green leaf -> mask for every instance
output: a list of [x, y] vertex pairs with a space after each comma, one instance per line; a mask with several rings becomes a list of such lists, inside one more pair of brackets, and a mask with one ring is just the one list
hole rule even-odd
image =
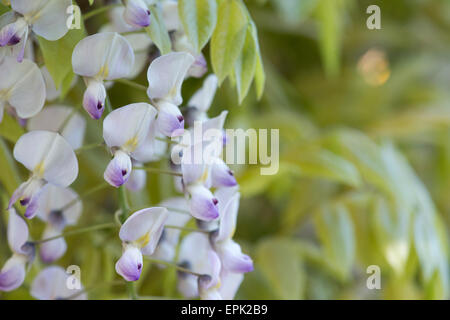
[[5, 111], [4, 116], [2, 121], [0, 124], [0, 136], [10, 141], [10, 142], [15, 143], [19, 138], [19, 137], [25, 133], [24, 129], [19, 124], [16, 119], [12, 117], [8, 114]]
[[150, 6], [149, 9], [151, 13], [152, 19], [150, 26], [145, 28], [146, 32], [147, 32], [151, 39], [156, 45], [160, 51], [162, 55], [166, 54], [171, 52], [171, 41], [167, 30], [163, 20], [163, 16], [160, 8], [156, 6]]
[[341, 38], [341, 13], [339, 1], [333, 0], [320, 0], [317, 10], [317, 16], [319, 23], [319, 42], [320, 50], [326, 74], [329, 76], [336, 76], [339, 71], [340, 66]]
[[178, 5], [179, 15], [185, 32], [189, 40], [193, 46], [196, 52], [200, 52], [204, 46], [205, 46], [212, 35], [217, 22], [217, 4], [216, 0], [179, 0]]
[[376, 242], [384, 256], [386, 260], [396, 273], [400, 276], [405, 270], [407, 261], [410, 253], [411, 243], [410, 239], [411, 213], [406, 210], [403, 206], [395, 206], [389, 203], [383, 198], [378, 196], [375, 200], [373, 206], [373, 212], [371, 224], [374, 231]]
[[243, 100], [247, 95], [255, 74], [257, 62], [257, 55], [255, 41], [253, 37], [252, 29], [249, 24], [249, 26], [247, 29], [246, 36], [243, 48], [241, 53], [235, 64], [235, 71], [239, 102], [241, 104]]
[[326, 179], [346, 184], [350, 186], [357, 187], [361, 185], [362, 181], [359, 173], [356, 167], [349, 161], [327, 150], [322, 149], [316, 150], [304, 150], [294, 149], [289, 155], [282, 157], [282, 163], [288, 163], [294, 166], [298, 170], [298, 174], [302, 176], [317, 177]]
[[75, 75], [74, 75], [72, 67], [72, 56], [73, 50], [77, 43], [85, 37], [86, 32], [82, 23], [82, 28], [69, 30], [67, 34], [62, 38], [56, 41], [49, 41], [41, 37], [38, 37], [40, 48], [42, 52], [45, 64], [54, 82], [57, 89], [62, 88], [65, 93], [67, 92], [67, 86], [62, 84], [70, 83]]
[[304, 276], [302, 270], [301, 260], [297, 245], [289, 239], [277, 238], [263, 240], [257, 247], [255, 257], [255, 264], [271, 286], [276, 299], [301, 299], [304, 287]]
[[317, 234], [323, 246], [324, 254], [326, 259], [329, 264], [330, 268], [340, 280], [344, 281], [348, 279], [355, 257], [355, 244], [354, 227], [347, 209], [342, 204], [335, 204], [337, 205], [322, 207], [321, 209], [315, 217], [315, 223]]
[[262, 96], [264, 91], [265, 83], [266, 78], [260, 49], [258, 36], [257, 31], [257, 29], [253, 21], [251, 21], [252, 33], [253, 38], [256, 46], [256, 53], [257, 57], [256, 57], [255, 80], [255, 84], [257, 97], [259, 100]]
[[8, 6], [5, 5], [0, 3], [0, 16], [7, 12], [11, 10]]
[[17, 168], [9, 150], [8, 147], [0, 137], [0, 182], [5, 188], [9, 195], [11, 196], [20, 183], [20, 177]]
[[244, 8], [240, 1], [236, 0], [224, 0], [219, 4], [218, 15], [218, 20], [216, 28], [212, 36], [211, 43], [211, 59], [213, 69], [218, 78], [220, 84], [233, 71], [233, 67], [241, 52], [245, 41], [248, 19]]
[[89, 0], [89, 4], [91, 7], [94, 3], [94, 0]]

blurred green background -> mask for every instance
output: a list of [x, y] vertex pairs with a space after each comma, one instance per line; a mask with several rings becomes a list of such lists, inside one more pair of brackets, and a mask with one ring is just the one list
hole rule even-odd
[[[214, 116], [224, 109], [230, 110], [226, 128], [272, 128], [280, 130], [280, 170], [276, 176], [261, 176], [258, 165], [234, 166], [242, 192], [236, 239], [255, 261], [255, 271], [246, 275], [236, 298], [243, 299], [446, 299], [449, 295], [448, 253], [450, 212], [450, 1], [442, 0], [250, 0], [245, 2], [257, 26], [266, 75], [266, 87], [262, 99], [258, 102], [253, 88], [240, 107], [235, 89], [226, 81], [218, 91], [210, 115]], [[62, 266], [77, 264], [81, 266], [83, 284], [87, 287], [119, 279], [114, 270], [114, 264], [122, 248], [115, 232], [102, 231], [68, 238], [68, 251], [58, 264]], [[178, 297], [175, 270], [146, 265], [137, 286], [141, 295]], [[109, 221], [117, 208], [117, 191], [110, 188], [85, 199], [80, 226]], [[81, 173], [73, 188], [79, 192], [101, 183], [103, 171], [109, 159], [105, 150], [92, 150], [79, 155]], [[129, 194], [133, 209], [154, 204], [174, 194], [171, 176], [149, 175], [146, 193]], [[13, 143], [5, 139], [2, 144], [0, 161], [3, 181], [13, 181], [8, 191], [26, 174], [6, 156]], [[109, 92], [113, 107], [147, 100], [145, 93], [117, 83]], [[89, 293], [91, 298], [105, 299], [126, 297], [125, 285], [119, 283], [113, 286], [97, 287]], [[42, 266], [38, 260], [33, 266], [22, 289], [6, 294], [0, 293], [1, 298], [28, 298], [29, 283]], [[366, 8], [374, 3], [381, 8], [381, 30], [368, 30]], [[372, 265], [380, 266], [381, 289], [368, 290], [366, 283], [369, 276], [366, 269]], [[100, 123], [89, 121], [86, 143], [97, 143], [102, 132]], [[202, 85], [201, 80], [190, 79], [183, 86], [184, 101]], [[66, 103], [79, 104], [84, 87], [80, 81], [66, 99]], [[3, 223], [1, 234], [0, 256], [3, 263], [10, 254], [5, 241], [5, 227]], [[33, 237], [38, 239], [44, 224], [35, 219], [30, 222]], [[95, 32], [104, 21], [96, 19], [85, 26], [90, 33]], [[145, 73], [135, 81], [146, 85]], [[167, 161], [162, 161], [157, 166], [167, 168]]]

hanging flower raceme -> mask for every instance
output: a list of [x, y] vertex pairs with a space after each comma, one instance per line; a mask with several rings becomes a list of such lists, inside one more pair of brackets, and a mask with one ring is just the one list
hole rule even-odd
[[0, 93], [0, 123], [3, 117], [3, 112], [6, 107], [12, 108], [14, 113], [21, 118], [29, 118], [37, 114], [43, 107], [45, 102], [46, 92], [44, 80], [40, 70], [35, 63], [29, 60], [24, 60], [19, 64], [14, 58], [6, 56], [0, 64]]
[[10, 20], [0, 31], [0, 47], [21, 45], [21, 49], [18, 53], [17, 60], [19, 63], [23, 60], [25, 48], [29, 34], [29, 29], [39, 36], [51, 41], [57, 40], [63, 37], [68, 31], [67, 20], [67, 16], [66, 12], [68, 7], [72, 5], [72, 0], [10, 0], [13, 11], [6, 14], [0, 18]]
[[155, 118], [157, 112], [155, 108], [148, 104], [144, 103], [135, 103], [116, 109], [107, 116], [103, 123], [103, 138], [113, 154], [113, 158], [107, 167], [104, 173], [105, 180], [114, 187], [118, 187], [126, 183], [130, 176], [132, 169], [132, 158], [140, 162], [138, 151], [143, 144], [150, 130], [150, 127]]
[[72, 57], [72, 61], [73, 69], [75, 73], [84, 77], [87, 87], [83, 99], [83, 106], [93, 119], [100, 119], [105, 108], [106, 92], [103, 81], [108, 80], [113, 80], [126, 77], [132, 72], [135, 58], [132, 47], [124, 37], [114, 32], [105, 32], [92, 35], [85, 38], [78, 43], [75, 48]]
[[178, 260], [178, 265], [193, 272], [201, 275], [200, 277], [186, 272], [178, 272], [178, 280], [177, 285], [178, 289], [185, 297], [190, 298], [197, 297], [201, 293], [203, 297], [210, 296], [210, 298], [216, 295], [215, 291], [220, 285], [220, 274], [221, 264], [218, 256], [212, 247], [209, 240], [208, 235], [201, 233], [191, 233], [183, 238], [180, 246], [180, 250]]
[[[84, 287], [79, 283], [73, 283], [73, 289], [68, 287], [68, 283], [71, 279], [64, 269], [58, 266], [51, 266], [42, 270], [33, 281], [30, 292], [33, 297], [40, 300], [58, 300], [62, 299], [81, 300], [86, 300], [87, 298], [86, 294], [82, 292]], [[77, 278], [76, 281], [80, 281]]]
[[67, 140], [74, 150], [80, 148], [83, 144], [86, 127], [86, 120], [78, 113], [74, 112], [73, 108], [63, 105], [50, 105], [52, 106], [47, 106], [35, 116], [30, 119], [27, 123], [27, 128], [29, 131], [40, 130], [44, 130], [56, 132], [61, 132], [61, 135]]
[[0, 291], [11, 291], [17, 289], [24, 281], [26, 273], [26, 264], [30, 262], [34, 259], [35, 248], [32, 244], [27, 242], [28, 241], [29, 231], [26, 223], [16, 212], [14, 208], [10, 208], [9, 211], [9, 217], [7, 235], [8, 243], [10, 248], [13, 253], [12, 257], [7, 260], [0, 272]]
[[150, 11], [148, 6], [156, 1], [152, 0], [125, 0], [124, 2], [125, 6], [125, 10], [123, 14], [123, 18], [128, 24], [137, 28], [145, 27], [149, 26], [151, 22]]
[[[82, 203], [78, 200], [78, 195], [72, 189], [59, 187], [52, 185], [48, 185], [43, 190], [38, 202], [37, 212], [37, 216], [46, 223], [46, 227], [41, 238], [47, 239], [61, 234], [66, 226], [75, 225], [82, 212]], [[39, 253], [42, 261], [46, 263], [51, 263], [63, 256], [67, 249], [67, 245], [64, 238], [61, 237], [50, 241], [43, 242], [40, 246]]]
[[25, 166], [31, 173], [30, 178], [19, 186], [13, 194], [9, 203], [9, 209], [18, 199], [22, 206], [26, 207], [25, 217], [32, 218], [36, 213], [39, 197], [44, 186], [50, 184], [62, 187], [68, 187], [76, 178], [78, 174], [78, 164], [76, 156], [70, 144], [58, 133], [48, 131], [38, 130], [29, 132], [20, 137], [14, 148], [14, 158]]
[[141, 210], [134, 213], [127, 219], [120, 229], [119, 236], [123, 243], [123, 252], [121, 257], [117, 262], [115, 268], [117, 273], [123, 277], [126, 281], [135, 281], [139, 279], [143, 265], [143, 255], [149, 256], [153, 254], [162, 234], [164, 226], [168, 216], [167, 209], [160, 207], [154, 207]]
[[173, 137], [181, 135], [184, 129], [184, 119], [178, 107], [182, 103], [181, 88], [183, 81], [186, 76], [188, 70], [194, 61], [194, 57], [188, 53], [178, 53], [172, 52], [155, 59], [151, 64], [148, 70], [147, 74], [149, 85], [147, 92], [148, 96], [153, 102], [158, 110], [157, 122], [159, 131], [166, 136]]
[[[178, 227], [184, 227], [191, 217], [187, 212], [189, 208], [186, 199], [181, 197], [167, 199], [160, 203], [160, 207], [165, 207], [168, 211], [168, 217], [166, 223], [168, 225]], [[178, 243], [181, 232], [180, 230], [173, 228], [165, 228], [153, 256], [154, 258], [170, 262], [174, 260], [176, 253], [176, 247]]]

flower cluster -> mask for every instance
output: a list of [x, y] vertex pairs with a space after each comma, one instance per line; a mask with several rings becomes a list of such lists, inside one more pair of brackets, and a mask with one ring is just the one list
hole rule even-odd
[[[42, 263], [51, 264], [63, 256], [67, 248], [63, 232], [66, 227], [76, 225], [83, 208], [81, 198], [70, 186], [77, 179], [79, 168], [75, 150], [82, 148], [87, 121], [98, 121], [102, 126], [104, 143], [111, 157], [103, 173], [104, 180], [113, 188], [127, 188], [129, 192], [141, 192], [146, 184], [146, 164], [171, 157], [175, 184], [180, 196], [164, 200], [156, 207], [145, 208], [128, 215], [127, 209], [118, 210], [123, 220], [118, 219], [119, 237], [122, 242], [122, 255], [115, 264], [116, 272], [128, 282], [140, 279], [145, 259], [159, 261], [158, 266], [170, 265], [178, 269], [178, 290], [186, 297], [200, 297], [204, 299], [232, 299], [243, 279], [243, 274], [253, 269], [252, 261], [232, 238], [235, 230], [240, 197], [238, 185], [233, 173], [221, 158], [226, 139], [223, 128], [227, 114], [226, 110], [212, 119], [207, 114], [219, 83], [214, 75], [206, 77], [202, 88], [191, 97], [182, 114], [180, 107], [183, 103], [181, 88], [186, 77], [202, 77], [208, 70], [204, 55], [194, 51], [182, 29], [176, 1], [167, 0], [158, 3], [162, 8], [167, 29], [171, 32], [173, 52], [159, 56], [148, 63], [148, 51], [154, 45], [145, 33], [119, 34], [147, 27], [153, 22], [149, 5], [154, 5], [156, 1], [128, 0], [110, 10], [111, 22], [98, 33], [85, 37], [75, 46], [72, 56], [73, 72], [83, 79], [86, 87], [81, 104], [89, 116], [88, 120], [73, 107], [66, 105], [46, 105], [60, 95], [47, 69], [38, 67], [33, 58], [33, 42], [27, 40], [33, 33], [50, 41], [58, 40], [68, 32], [64, 13], [71, 0], [11, 0], [11, 11], [0, 17], [0, 116], [7, 112], [28, 130], [14, 145], [13, 157], [29, 171], [29, 178], [16, 189], [9, 201], [8, 242], [13, 253], [0, 272], [0, 291], [12, 291], [25, 281], [27, 266], [33, 263], [36, 250]], [[37, 299], [87, 298], [82, 289], [69, 290], [66, 284], [68, 276], [61, 267], [48, 266], [33, 280], [30, 293]], [[106, 91], [117, 79], [132, 79], [148, 66], [147, 100], [112, 109]], [[31, 241], [26, 220], [36, 216], [46, 224], [41, 240]], [[191, 129], [198, 125], [202, 127], [202, 137], [197, 137]], [[199, 147], [203, 158], [198, 162], [194, 158]], [[186, 227], [191, 221], [196, 223], [196, 228]], [[216, 130], [212, 137], [206, 134], [208, 130]], [[190, 230], [189, 234], [183, 235], [181, 230]], [[174, 156], [178, 156], [179, 163], [174, 162]], [[28, 55], [25, 47], [31, 47]]]

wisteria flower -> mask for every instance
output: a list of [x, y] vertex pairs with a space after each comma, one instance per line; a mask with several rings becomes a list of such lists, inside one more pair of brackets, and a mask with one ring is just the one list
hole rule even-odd
[[123, 252], [121, 257], [117, 262], [115, 268], [117, 273], [123, 277], [126, 281], [135, 281], [139, 279], [143, 265], [143, 255], [152, 255], [161, 237], [168, 214], [167, 209], [160, 207], [154, 207], [141, 210], [134, 213], [127, 219], [120, 229], [119, 236], [123, 243]]
[[30, 218], [35, 216], [38, 205], [38, 200], [44, 186], [50, 184], [62, 187], [66, 187], [73, 183], [78, 174], [78, 163], [74, 152], [70, 144], [58, 133], [48, 131], [39, 130], [29, 132], [20, 137], [14, 148], [14, 158], [25, 166], [31, 173], [30, 178], [19, 186], [13, 194], [9, 203], [9, 209], [18, 199], [22, 206], [26, 207], [25, 217]]
[[26, 223], [16, 212], [14, 208], [9, 208], [9, 217], [7, 235], [8, 243], [10, 248], [13, 253], [12, 257], [7, 260], [0, 272], [0, 291], [11, 291], [17, 289], [24, 281], [26, 273], [26, 264], [34, 259], [34, 254], [35, 250], [34, 246], [28, 243], [29, 230]]
[[104, 111], [106, 96], [106, 90], [102, 81], [109, 80], [113, 80], [126, 77], [132, 72], [135, 58], [132, 47], [124, 37], [114, 32], [105, 32], [92, 35], [85, 38], [78, 43], [75, 48], [72, 57], [72, 63], [74, 72], [79, 75], [85, 77], [87, 88], [84, 95], [83, 102], [83, 106], [93, 119], [99, 119]]
[[148, 70], [147, 74], [149, 85], [147, 92], [150, 99], [154, 102], [155, 106], [158, 110], [158, 115], [157, 120], [159, 131], [169, 137], [179, 136], [183, 133], [184, 127], [184, 119], [178, 107], [182, 103], [181, 86], [189, 68], [194, 61], [194, 57], [188, 53], [180, 53], [172, 52], [155, 59], [151, 64]]
[[188, 107], [188, 111], [187, 122], [190, 126], [194, 125], [194, 121], [205, 121], [209, 119], [207, 113], [213, 101], [218, 85], [218, 81], [217, 77], [213, 73], [205, 79], [202, 87], [192, 96], [187, 105]]
[[[39, 199], [36, 215], [47, 224], [42, 236], [43, 240], [61, 234], [66, 226], [75, 225], [82, 212], [82, 203], [78, 199], [78, 194], [69, 188], [64, 188], [52, 185], [48, 185], [44, 189]], [[49, 241], [43, 242], [40, 246], [39, 253], [42, 261], [46, 263], [50, 263], [62, 257], [66, 251], [67, 245], [64, 238], [62, 237]]]
[[208, 236], [202, 233], [192, 233], [183, 238], [180, 247], [180, 251], [178, 259], [178, 264], [182, 267], [203, 276], [199, 277], [189, 273], [179, 272], [177, 285], [178, 289], [185, 297], [190, 298], [196, 297], [200, 294], [199, 290], [201, 286], [202, 296], [213, 295], [216, 288], [220, 287], [220, 278], [219, 278], [221, 266], [220, 260], [210, 243]]
[[84, 287], [80, 284], [80, 288], [70, 289], [68, 285], [70, 275], [62, 268], [58, 266], [49, 266], [41, 271], [32, 282], [30, 293], [35, 298], [41, 300], [56, 300], [65, 299], [82, 300], [86, 300], [87, 298], [86, 294], [82, 292]]
[[190, 42], [185, 34], [181, 31], [176, 31], [172, 37], [173, 41], [173, 47], [174, 51], [179, 52], [186, 52], [192, 54], [195, 59], [193, 64], [190, 67], [187, 73], [187, 76], [197, 78], [203, 77], [208, 70], [206, 59], [202, 53], [197, 53]]
[[29, 34], [29, 29], [39, 36], [51, 41], [57, 40], [63, 37], [68, 31], [66, 11], [68, 7], [72, 5], [72, 0], [10, 0], [13, 11], [5, 14], [14, 15], [13, 21], [5, 26], [0, 31], [0, 47], [7, 46], [14, 46], [20, 43], [21, 47], [17, 57], [17, 61], [22, 62], [25, 48]]
[[135, 103], [116, 109], [107, 116], [103, 123], [103, 137], [108, 147], [110, 147], [113, 154], [113, 158], [107, 167], [104, 173], [105, 180], [114, 187], [118, 187], [126, 183], [131, 173], [132, 167], [132, 158], [140, 161], [138, 154], [134, 154], [142, 145], [149, 133], [151, 123], [154, 121], [157, 112], [155, 108], [148, 104], [144, 103]]
[[[167, 199], [160, 203], [160, 207], [165, 207], [168, 211], [168, 216], [166, 224], [173, 226], [180, 227], [184, 227], [191, 217], [187, 214], [183, 213], [180, 213], [180, 211], [187, 211], [189, 208], [188, 203], [185, 198], [181, 197]], [[163, 260], [169, 262], [173, 261], [175, 257], [176, 253], [176, 247], [178, 243], [181, 232], [180, 230], [172, 228], [173, 229], [164, 229], [164, 230], [157, 247], [153, 255], [154, 258]]]
[[0, 73], [3, 77], [0, 77], [0, 123], [2, 119], [5, 107], [11, 107], [20, 118], [29, 118], [37, 114], [43, 107], [45, 102], [46, 92], [44, 80], [40, 70], [35, 63], [29, 60], [24, 60], [19, 64], [13, 57], [6, 56], [0, 64]]
[[29, 131], [40, 130], [44, 130], [56, 132], [61, 132], [61, 135], [67, 140], [74, 150], [78, 149], [82, 146], [86, 129], [86, 121], [79, 113], [75, 112], [71, 107], [63, 105], [52, 105], [48, 106], [27, 122], [27, 128]]
[[137, 28], [145, 27], [149, 26], [151, 22], [150, 11], [148, 6], [154, 3], [154, 0], [125, 0], [124, 2], [125, 6], [125, 10], [123, 16], [124, 20], [129, 24]]

